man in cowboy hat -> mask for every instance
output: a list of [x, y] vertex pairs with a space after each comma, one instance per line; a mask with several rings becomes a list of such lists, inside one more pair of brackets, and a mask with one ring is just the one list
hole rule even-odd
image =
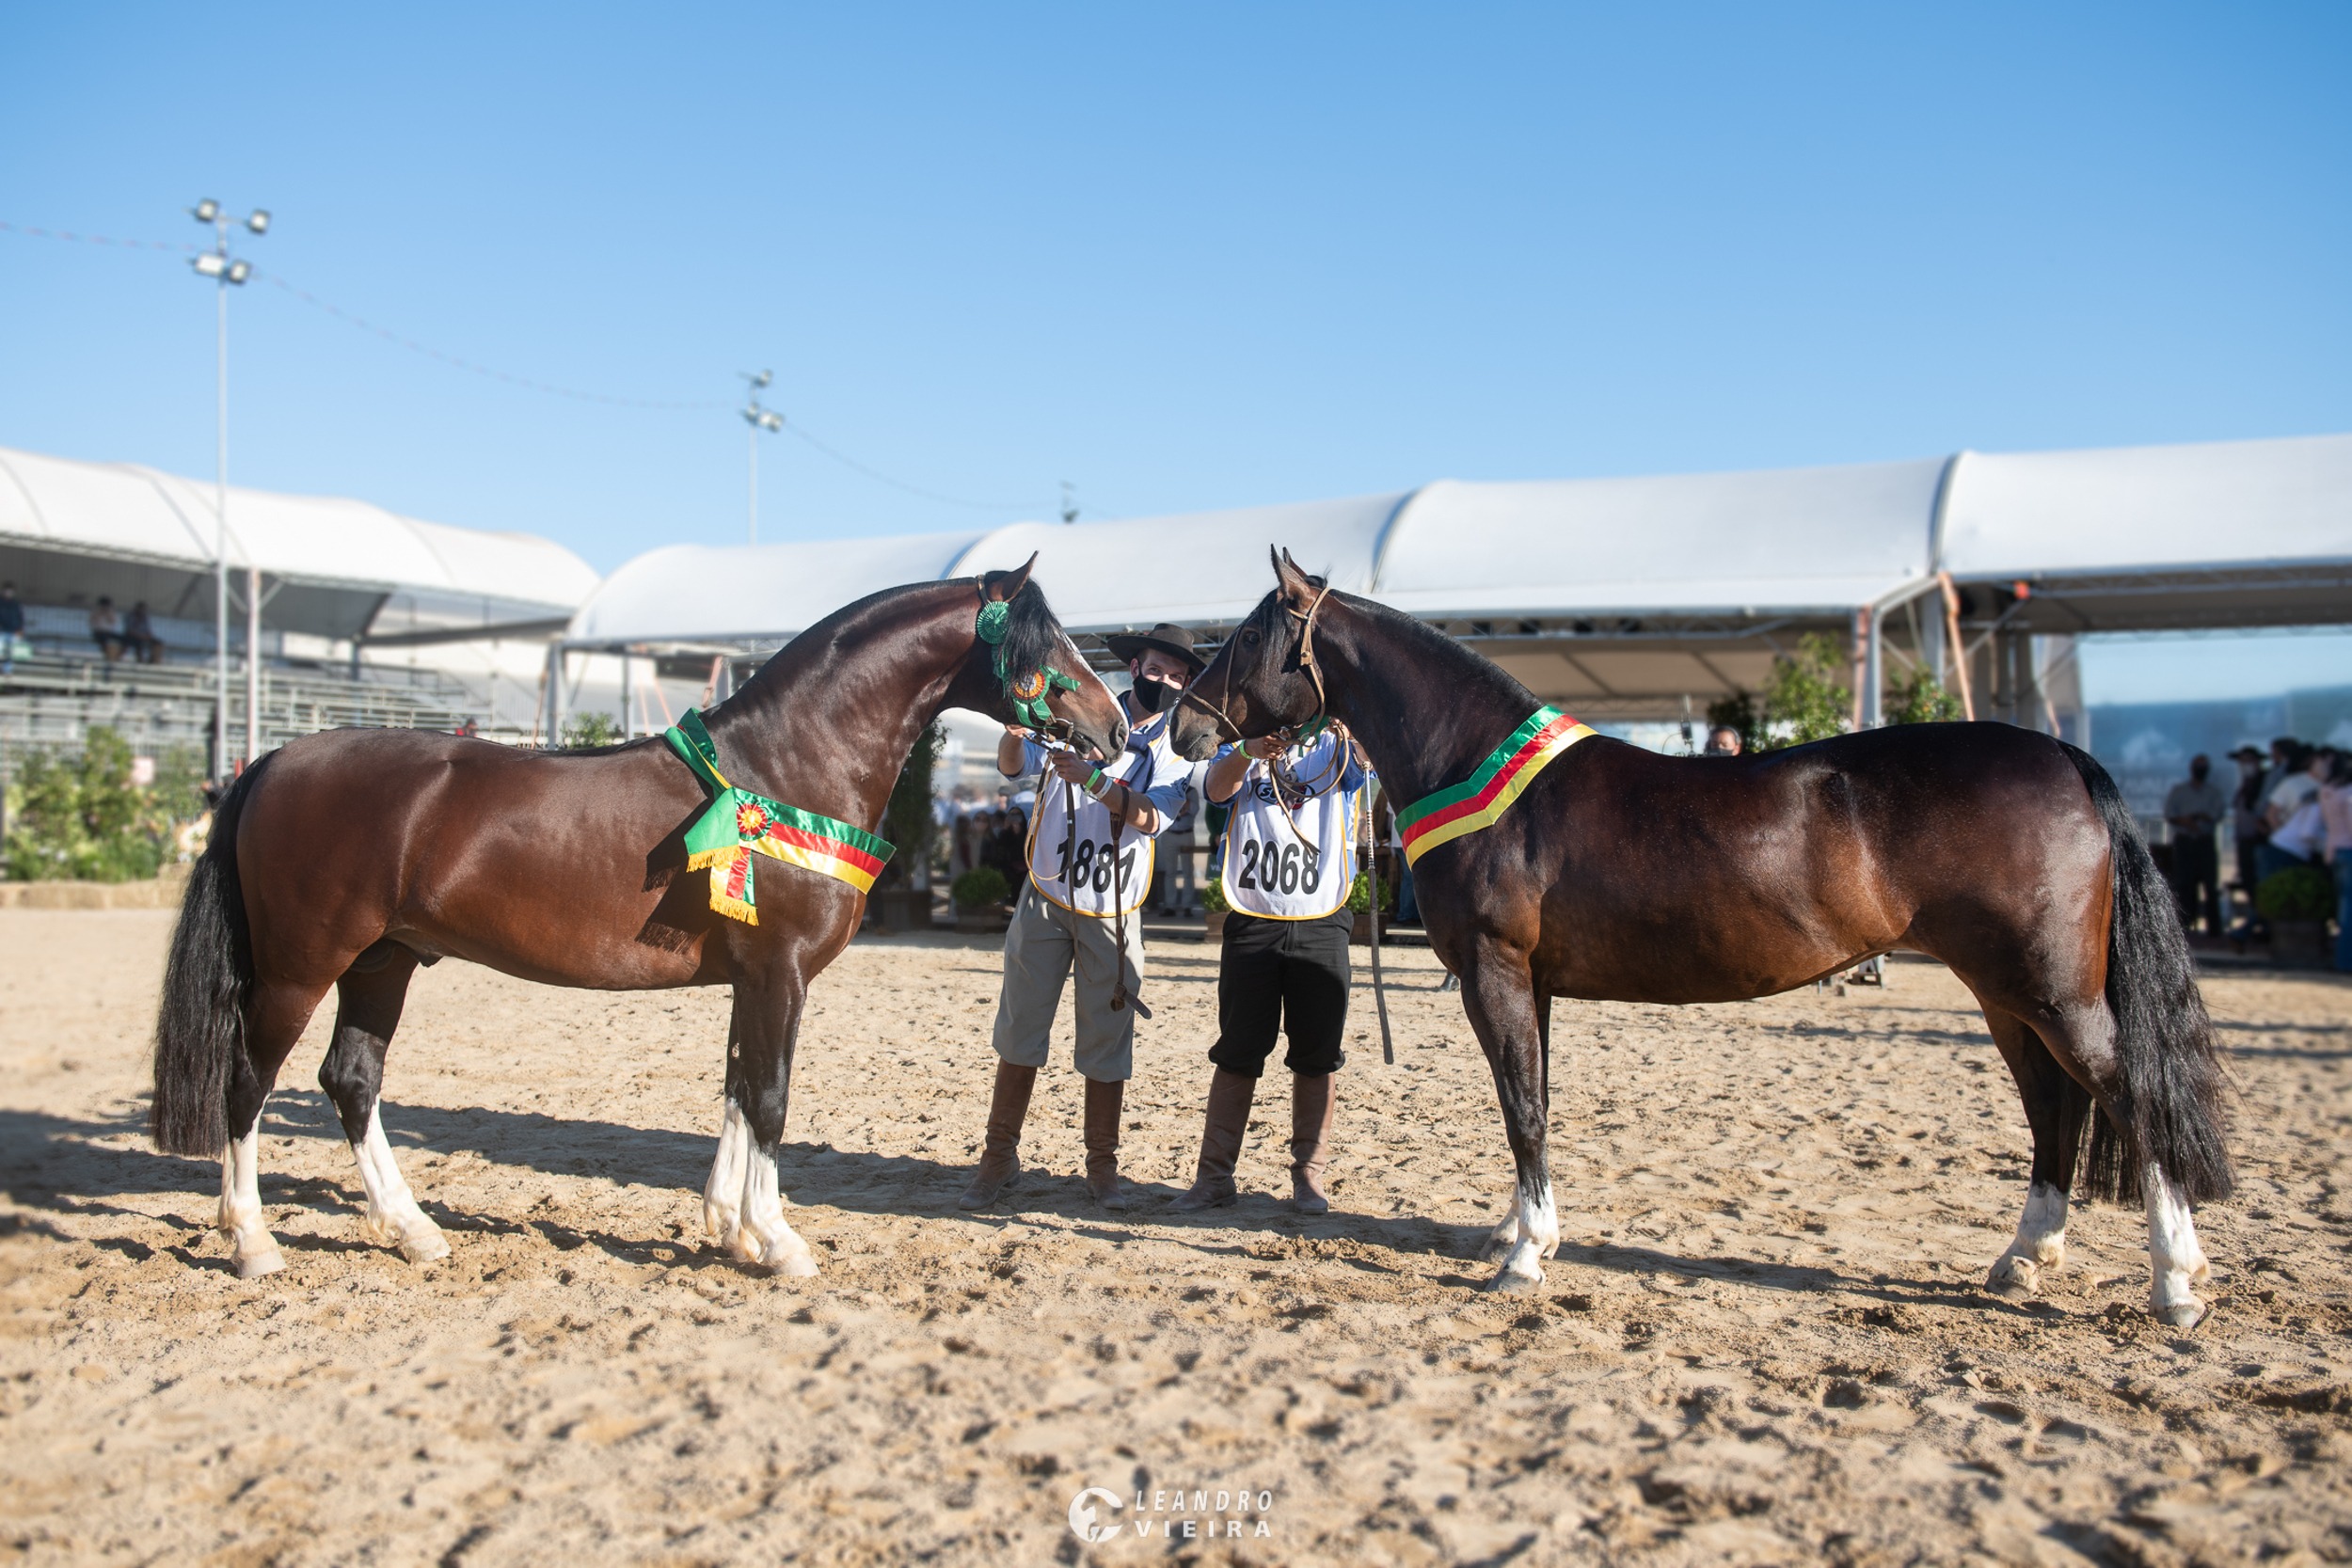
[[1001, 773], [1041, 775], [1027, 838], [1026, 878], [1007, 939], [993, 1044], [999, 1058], [981, 1159], [960, 1205], [969, 1210], [987, 1207], [1016, 1178], [1019, 1138], [1039, 1069], [1049, 1061], [1049, 1036], [1064, 985], [1077, 975], [1074, 1064], [1085, 1080], [1084, 1142], [1089, 1195], [1106, 1208], [1119, 1208], [1117, 1150], [1125, 1081], [1131, 1076], [1135, 1006], [1143, 962], [1140, 908], [1152, 883], [1153, 840], [1181, 812], [1191, 767], [1170, 750], [1166, 736], [1177, 696], [1203, 666], [1185, 628], [1164, 623], [1144, 635], [1114, 634], [1105, 642], [1128, 666], [1134, 687], [1122, 700], [1132, 729], [1120, 757], [1099, 761], [1043, 745], [1025, 729], [1009, 727], [998, 750]]

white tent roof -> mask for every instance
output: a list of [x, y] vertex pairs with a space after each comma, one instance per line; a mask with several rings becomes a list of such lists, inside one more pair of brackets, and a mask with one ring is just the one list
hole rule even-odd
[[[1679, 616], [1747, 621], [1834, 618], [1920, 590], [1940, 568], [1967, 582], [2038, 584], [2028, 619], [2035, 630], [2352, 620], [2352, 436], [2022, 455], [1982, 454], [1824, 468], [1501, 484], [1441, 481], [1401, 494], [1075, 526], [1024, 522], [979, 534], [778, 545], [733, 550], [663, 549], [627, 562], [576, 616], [569, 638], [596, 643], [789, 637], [847, 601], [896, 583], [1010, 566], [1039, 552], [1039, 578], [1073, 632], [1139, 629], [1165, 619], [1205, 628], [1232, 625], [1266, 592], [1268, 546], [1280, 546], [1337, 585], [1438, 622]], [[742, 592], [709, 592], [720, 564]]]
[[[229, 511], [230, 561], [294, 583], [373, 594], [420, 589], [569, 610], [595, 590], [597, 575], [580, 556], [551, 541], [528, 534], [469, 531], [407, 518], [358, 500], [282, 495], [230, 486]], [[86, 463], [0, 448], [0, 542], [24, 547], [192, 571], [208, 570], [215, 557], [215, 486], [134, 465]]]

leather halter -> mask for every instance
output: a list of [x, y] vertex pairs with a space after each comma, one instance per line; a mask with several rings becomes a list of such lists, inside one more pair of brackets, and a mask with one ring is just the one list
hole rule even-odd
[[[1313, 637], [1316, 616], [1332, 590], [1327, 587], [1317, 591], [1315, 597], [1304, 611], [1283, 605], [1284, 612], [1302, 623], [1302, 633], [1297, 654], [1299, 663], [1311, 678], [1318, 697], [1315, 711], [1304, 724], [1284, 726], [1272, 733], [1292, 736], [1328, 717], [1327, 701], [1323, 678], [1313, 650]], [[1214, 704], [1199, 694], [1196, 682], [1179, 694], [1178, 705], [1192, 701], [1217, 721], [1237, 744], [1245, 741], [1238, 725], [1228, 715], [1222, 702]], [[1219, 698], [1230, 702], [1232, 663], [1229, 658]]]

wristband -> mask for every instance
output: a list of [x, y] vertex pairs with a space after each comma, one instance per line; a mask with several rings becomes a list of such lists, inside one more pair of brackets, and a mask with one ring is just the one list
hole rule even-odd
[[1092, 771], [1085, 786], [1089, 795], [1099, 800], [1104, 792], [1107, 783], [1104, 773], [1100, 768], [1096, 768]]

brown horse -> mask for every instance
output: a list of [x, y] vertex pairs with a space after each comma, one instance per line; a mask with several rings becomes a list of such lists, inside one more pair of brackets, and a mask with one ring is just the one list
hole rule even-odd
[[[2206, 1273], [2189, 1205], [2225, 1196], [2232, 1184], [2210, 1026], [2169, 895], [2111, 779], [2087, 753], [2052, 738], [2003, 724], [1890, 727], [1739, 759], [1670, 758], [1596, 736], [1560, 751], [1490, 826], [1426, 847], [1413, 870], [1433, 947], [1454, 974], [1495, 1079], [1518, 1174], [1514, 1209], [1492, 1238], [1504, 1259], [1497, 1289], [1533, 1287], [1559, 1239], [1546, 1157], [1550, 1000], [1558, 996], [1684, 1005], [1788, 990], [1897, 948], [1941, 958], [1971, 989], [2018, 1085], [2035, 1143], [2024, 1220], [1990, 1277], [1994, 1290], [2028, 1292], [2062, 1259], [2069, 1193], [2087, 1132], [2086, 1196], [2145, 1197], [2157, 1315], [2183, 1327], [2203, 1315], [2190, 1284]], [[1307, 576], [1284, 553], [1276, 562], [1279, 583], [1187, 691], [1171, 744], [1197, 760], [1226, 739], [1296, 728], [1328, 708], [1363, 741], [1392, 800], [1404, 807], [1467, 780], [1540, 705], [1517, 680], [1429, 626]]]
[[[220, 1222], [244, 1277], [274, 1272], [283, 1261], [262, 1219], [257, 1175], [259, 1113], [281, 1065], [329, 988], [339, 992], [335, 1033], [319, 1075], [352, 1145], [368, 1201], [366, 1234], [422, 1263], [448, 1255], [448, 1243], [409, 1195], [376, 1110], [385, 1059], [415, 967], [453, 955], [547, 984], [623, 990], [724, 983], [733, 987], [723, 1131], [706, 1201], [707, 1221], [735, 1255], [800, 1275], [816, 1272], [808, 1248], [784, 1220], [777, 1171], [796, 1034], [809, 984], [846, 946], [862, 918], [864, 892], [823, 872], [766, 859], [755, 926], [714, 913], [704, 875], [686, 875], [685, 833], [709, 803], [698, 776], [659, 737], [588, 752], [548, 753], [421, 732], [342, 730], [294, 740], [242, 776], [220, 804], [211, 840], [192, 875], [168, 961], [157, 1035], [152, 1130], [166, 1151], [223, 1157]], [[1117, 704], [1067, 637], [1024, 568], [889, 590], [845, 608], [795, 639], [707, 719], [722, 771], [733, 785], [871, 831], [920, 733], [948, 705], [1015, 718], [1006, 689], [1017, 680], [1106, 755], [1118, 755], [1128, 727]], [[978, 636], [980, 611], [1005, 605], [996, 646]], [[1075, 686], [1033, 679], [1048, 667], [1064, 671]]]

